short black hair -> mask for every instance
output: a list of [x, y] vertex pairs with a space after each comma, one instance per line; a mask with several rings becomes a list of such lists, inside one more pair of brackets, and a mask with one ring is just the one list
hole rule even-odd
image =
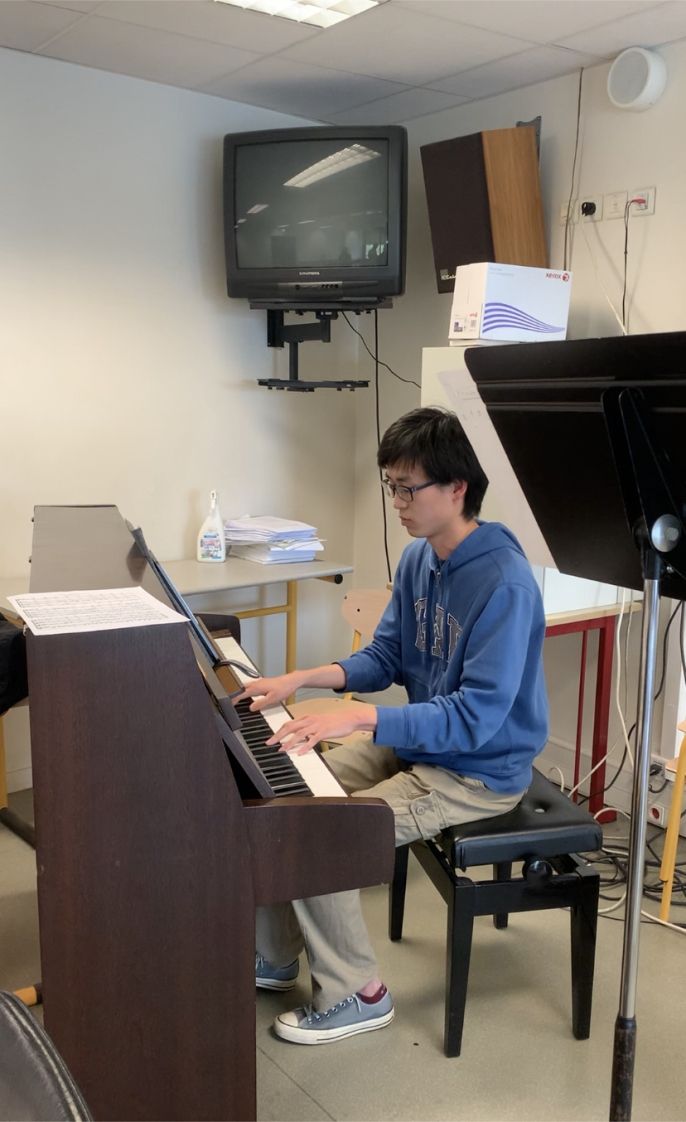
[[429, 480], [442, 484], [464, 481], [467, 485], [464, 502], [464, 514], [466, 518], [475, 518], [479, 513], [488, 484], [488, 480], [480, 464], [456, 414], [448, 410], [435, 407], [422, 407], [405, 414], [393, 423], [384, 434], [378, 449], [377, 462], [380, 469], [391, 468], [398, 466], [421, 467]]

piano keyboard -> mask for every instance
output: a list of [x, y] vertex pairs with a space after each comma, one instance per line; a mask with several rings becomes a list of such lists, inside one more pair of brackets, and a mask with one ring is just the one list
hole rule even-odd
[[[316, 750], [300, 755], [289, 754], [279, 751], [278, 746], [266, 747], [264, 742], [291, 718], [285, 706], [281, 705], [269, 707], [258, 713], [249, 711], [250, 701], [246, 700], [234, 704], [242, 723], [240, 731], [253, 757], [276, 795], [295, 795], [304, 794], [325, 797], [343, 797], [346, 793]], [[257, 669], [251, 659], [232, 637], [216, 638], [216, 643], [225, 658], [236, 660]], [[232, 666], [233, 675], [243, 684], [251, 680], [249, 676]]]

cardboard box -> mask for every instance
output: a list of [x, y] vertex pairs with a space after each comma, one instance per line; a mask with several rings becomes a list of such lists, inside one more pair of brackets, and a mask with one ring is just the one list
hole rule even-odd
[[572, 277], [567, 271], [486, 262], [465, 265], [457, 267], [452, 306], [449, 336], [451, 343], [472, 339], [530, 342], [564, 340], [566, 336]]

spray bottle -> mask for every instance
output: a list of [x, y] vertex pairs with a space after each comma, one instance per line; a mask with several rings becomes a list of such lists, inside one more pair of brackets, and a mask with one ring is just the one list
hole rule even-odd
[[199, 531], [197, 542], [197, 560], [205, 562], [223, 562], [226, 557], [226, 546], [224, 526], [218, 505], [217, 491], [213, 490], [210, 493], [210, 509]]

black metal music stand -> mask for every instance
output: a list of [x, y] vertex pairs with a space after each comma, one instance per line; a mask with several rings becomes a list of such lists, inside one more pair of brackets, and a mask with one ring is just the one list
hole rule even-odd
[[636, 1029], [635, 1005], [644, 860], [659, 601], [660, 594], [686, 601], [686, 332], [467, 350], [465, 360], [558, 567], [564, 572], [644, 591], [644, 604], [627, 893], [619, 1012], [615, 1024], [610, 1120], [622, 1122], [631, 1118]]

